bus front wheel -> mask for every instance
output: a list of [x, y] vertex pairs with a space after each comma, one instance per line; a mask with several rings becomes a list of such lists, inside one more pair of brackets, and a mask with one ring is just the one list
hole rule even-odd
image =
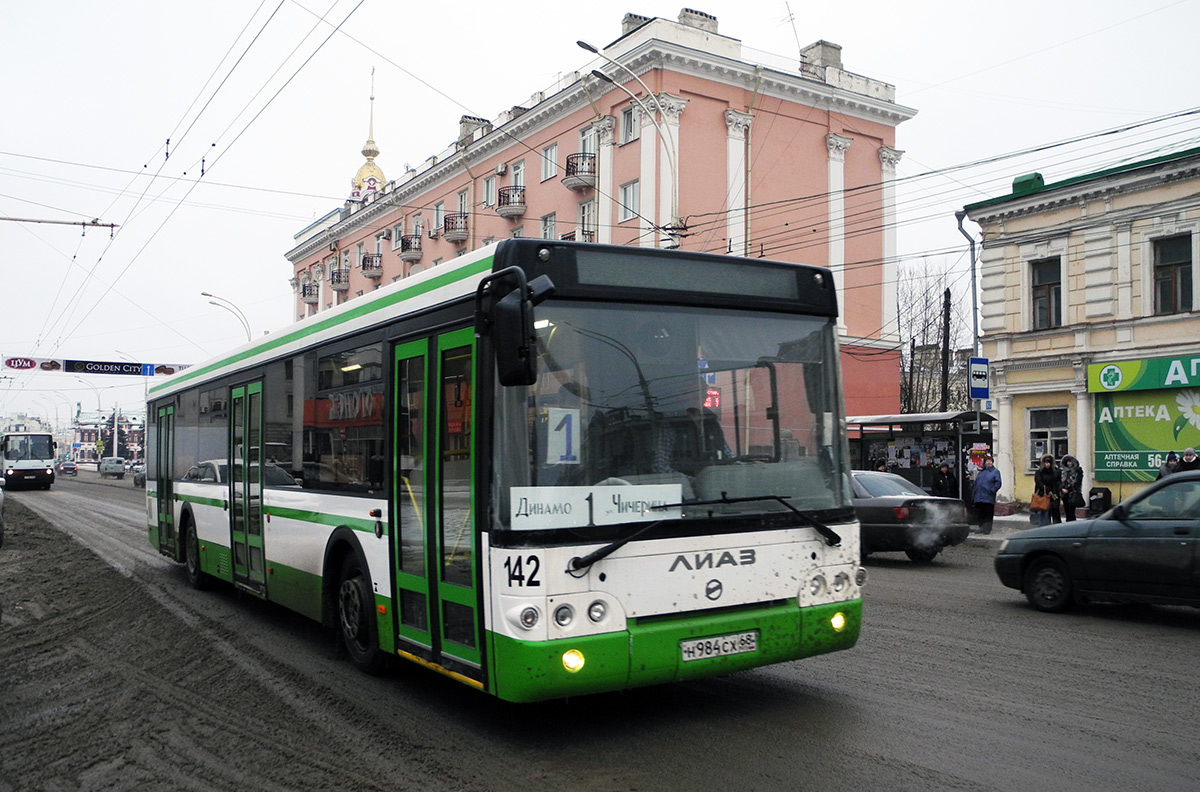
[[211, 580], [210, 576], [202, 571], [199, 552], [198, 540], [195, 525], [189, 520], [184, 526], [185, 565], [188, 581], [192, 588], [198, 590], [205, 590], [209, 588]]
[[386, 658], [379, 646], [378, 633], [372, 594], [361, 563], [356, 554], [350, 553], [343, 562], [339, 581], [337, 604], [338, 621], [341, 638], [346, 650], [355, 666], [369, 674], [375, 675], [383, 672]]

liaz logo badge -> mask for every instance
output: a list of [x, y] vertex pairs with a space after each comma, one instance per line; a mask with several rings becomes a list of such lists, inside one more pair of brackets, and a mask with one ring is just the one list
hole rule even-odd
[[5, 367], [14, 369], [23, 370], [36, 368], [37, 362], [29, 358], [10, 358], [5, 360]]
[[680, 568], [691, 571], [709, 568], [717, 568], [725, 566], [740, 566], [753, 565], [756, 561], [756, 553], [754, 549], [740, 549], [735, 556], [731, 551], [722, 551], [719, 556], [713, 552], [687, 555], [683, 554], [676, 556], [668, 571], [673, 572]]

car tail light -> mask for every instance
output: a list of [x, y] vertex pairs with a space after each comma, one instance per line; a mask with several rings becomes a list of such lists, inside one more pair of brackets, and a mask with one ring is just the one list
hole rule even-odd
[[893, 513], [897, 521], [904, 521], [909, 520], [913, 513], [913, 509], [908, 506], [899, 506], [897, 507], [893, 507]]

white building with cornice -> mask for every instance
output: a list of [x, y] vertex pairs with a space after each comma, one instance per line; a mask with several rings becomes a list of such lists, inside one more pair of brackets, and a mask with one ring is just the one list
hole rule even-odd
[[365, 158], [344, 204], [299, 232], [288, 255], [299, 320], [505, 237], [524, 236], [625, 245], [672, 247], [830, 266], [841, 296], [847, 414], [878, 414], [899, 412], [899, 356], [896, 317], [895, 167], [902, 153], [896, 147], [895, 128], [916, 112], [896, 103], [894, 86], [843, 70], [840, 46], [819, 40], [788, 63], [744, 47], [740, 41], [718, 33], [717, 18], [685, 8], [676, 20], [625, 15], [621, 37], [597, 51], [595, 60], [491, 120], [462, 116], [455, 140], [446, 150], [399, 174], [376, 161], [399, 142], [377, 146], [372, 123], [363, 152]]
[[983, 243], [980, 260], [982, 352], [990, 360], [991, 392], [1001, 426], [996, 438], [996, 464], [1004, 481], [1001, 496], [1027, 502], [1033, 489], [1033, 473], [1042, 454], [1072, 455], [1082, 462], [1086, 483], [1110, 489], [1114, 503], [1135, 493], [1156, 478], [1167, 454], [1200, 444], [1200, 151], [1193, 149], [1126, 164], [1048, 184], [1039, 173], [1016, 178], [1011, 194], [965, 206], [967, 216], [982, 227]]

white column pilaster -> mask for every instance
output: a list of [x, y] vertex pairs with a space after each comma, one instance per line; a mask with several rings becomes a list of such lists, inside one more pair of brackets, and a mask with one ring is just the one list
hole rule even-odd
[[725, 111], [725, 118], [727, 126], [727, 235], [729, 242], [729, 249], [734, 255], [747, 256], [746, 243], [747, 224], [746, 189], [746, 139], [749, 134], [753, 115], [730, 109]]
[[826, 136], [828, 155], [828, 265], [832, 273], [841, 308], [839, 312], [839, 328], [846, 330], [846, 297], [844, 292], [845, 282], [845, 215], [844, 192], [844, 171], [845, 153], [854, 139], [829, 132]]
[[596, 232], [596, 242], [604, 244], [612, 244], [612, 229], [615, 224], [614, 212], [615, 208], [613, 181], [613, 160], [615, 119], [611, 116], [604, 116], [593, 122], [592, 127], [596, 130], [597, 148]]
[[881, 166], [882, 238], [881, 295], [882, 301], [881, 338], [899, 343], [899, 335], [897, 323], [898, 303], [898, 275], [896, 217], [896, 166], [904, 152], [887, 146], [880, 146], [879, 153]]
[[1013, 401], [1011, 395], [999, 394], [996, 398], [998, 409], [997, 424], [993, 429], [993, 454], [995, 467], [1001, 472], [1002, 484], [999, 494], [1003, 499], [1013, 500], [1015, 490], [1015, 470], [1012, 452], [1013, 446], [1012, 434], [1016, 429], [1013, 423]]
[[[678, 178], [682, 165], [679, 161], [679, 138], [680, 118], [689, 100], [663, 92], [656, 95], [665, 116], [659, 120], [663, 135], [666, 139], [660, 141], [660, 145], [664, 150], [659, 159], [659, 169], [661, 189], [661, 195], [657, 217], [659, 226], [664, 227], [673, 223], [672, 209], [679, 211], [679, 206], [672, 207], [673, 199], [677, 199], [679, 189]], [[662, 234], [656, 234], [656, 244], [662, 246]]]

